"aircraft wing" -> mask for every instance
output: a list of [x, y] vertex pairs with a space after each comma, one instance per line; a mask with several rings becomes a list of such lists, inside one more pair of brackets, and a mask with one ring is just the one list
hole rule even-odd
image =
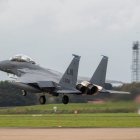
[[37, 70], [35, 70], [22, 69], [22, 71], [24, 70], [24, 74], [23, 74], [14, 81], [10, 82], [13, 85], [22, 90], [23, 90], [34, 93], [39, 93], [43, 91], [43, 92], [46, 91], [46, 92], [51, 90], [51, 89], [53, 90], [56, 86], [57, 88], [56, 82], [57, 84], [59, 80], [57, 75], [52, 73], [52, 72], [47, 71], [47, 70], [44, 72]]
[[104, 93], [117, 94], [132, 94], [129, 92], [121, 91], [109, 90], [104, 89], [100, 91], [100, 93]]
[[82, 93], [78, 90], [58, 90], [57, 93], [62, 94], [80, 94]]
[[26, 83], [36, 83], [40, 81], [51, 81], [58, 82], [59, 81], [59, 77], [55, 74], [46, 70], [45, 72], [40, 71], [38, 70], [39, 71], [29, 70], [30, 71], [26, 70], [26, 73], [22, 75], [22, 76], [17, 78], [18, 83], [19, 82]]

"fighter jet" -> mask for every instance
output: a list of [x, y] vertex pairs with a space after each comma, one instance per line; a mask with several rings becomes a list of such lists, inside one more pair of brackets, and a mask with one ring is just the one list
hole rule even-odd
[[9, 82], [18, 88], [22, 90], [23, 96], [26, 96], [28, 92], [29, 93], [37, 93], [41, 94], [39, 98], [40, 105], [41, 104], [45, 104], [46, 102], [46, 94], [49, 94], [53, 96], [58, 96], [62, 93], [62, 100], [63, 104], [67, 104], [69, 103], [69, 99], [68, 95], [70, 94], [83, 95], [81, 94], [91, 95], [95, 95], [98, 93], [114, 93], [129, 94], [128, 92], [116, 91], [109, 90], [105, 89], [105, 83], [107, 67], [108, 62], [108, 58], [107, 56], [103, 56], [103, 57], [92, 77], [89, 81], [81, 81], [83, 82], [77, 84], [78, 69], [79, 67], [80, 56], [76, 55], [73, 55], [74, 57], [69, 66], [60, 79], [60, 74], [59, 74], [49, 69], [44, 68], [38, 65], [34, 60], [27, 56], [23, 55], [15, 55], [15, 56], [9, 59], [10, 60], [5, 60], [0, 62], [0, 70], [6, 72], [6, 73], [14, 75], [14, 80]]
[[111, 84], [107, 83], [105, 83], [106, 79], [107, 68], [108, 62], [108, 58], [107, 56], [103, 56], [102, 60], [101, 61], [98, 66], [93, 75], [89, 81], [82, 81], [81, 83], [77, 84], [76, 89], [80, 91], [81, 91], [82, 94], [92, 95], [96, 95], [98, 93], [109, 93], [113, 94], [111, 93], [118, 94], [130, 94], [129, 92], [119, 91], [117, 91], [105, 89], [107, 84], [109, 88], [110, 86], [111, 88]]
[[41, 94], [39, 98], [40, 105], [41, 104], [45, 104], [46, 103], [46, 99], [45, 95], [48, 94], [52, 95], [53, 96], [59, 96], [60, 94], [64, 95], [62, 97], [62, 100], [63, 104], [67, 104], [69, 103], [69, 99], [68, 95], [71, 94], [78, 94], [82, 93], [78, 90], [76, 88], [77, 79], [78, 71], [79, 66], [80, 56], [76, 55], [73, 55], [74, 57], [69, 66], [65, 72], [60, 79], [56, 79], [57, 75], [54, 74], [50, 69], [46, 69], [38, 65], [34, 60], [27, 56], [23, 55], [16, 55], [9, 60], [5, 60], [0, 62], [0, 70], [6, 72], [6, 73], [15, 75], [14, 78], [16, 75], [16, 79], [13, 81], [11, 81], [11, 84], [15, 85], [17, 87], [22, 90], [23, 95], [26, 96], [28, 92], [35, 93], [39, 93]]

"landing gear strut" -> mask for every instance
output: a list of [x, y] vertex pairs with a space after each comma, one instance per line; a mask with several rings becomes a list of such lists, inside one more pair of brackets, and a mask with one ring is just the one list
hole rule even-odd
[[64, 104], [68, 104], [69, 102], [69, 97], [66, 95], [65, 94], [62, 98], [62, 103]]
[[46, 99], [44, 95], [42, 96], [40, 96], [39, 101], [41, 105], [42, 103], [42, 105], [46, 103]]

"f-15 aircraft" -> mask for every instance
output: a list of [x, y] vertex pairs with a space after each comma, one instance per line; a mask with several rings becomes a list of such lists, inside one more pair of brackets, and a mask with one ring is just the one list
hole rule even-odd
[[29, 57], [24, 55], [16, 55], [9, 60], [5, 60], [0, 62], [0, 70], [5, 72], [9, 74], [12, 74], [16, 76], [16, 79], [13, 81], [11, 81], [11, 84], [22, 90], [23, 95], [26, 96], [28, 92], [35, 93], [39, 93], [41, 94], [39, 98], [40, 105], [41, 104], [45, 104], [46, 102], [46, 96], [45, 98], [46, 93], [51, 95], [54, 96], [58, 96], [62, 93], [62, 100], [63, 104], [67, 104], [69, 103], [69, 99], [68, 95], [71, 94], [81, 95], [83, 94], [90, 95], [94, 95], [98, 93], [113, 93], [130, 94], [127, 92], [107, 90], [105, 88], [106, 70], [107, 72], [108, 57], [104, 56], [103, 57], [92, 77], [89, 81], [82, 81], [81, 83], [77, 84], [78, 69], [79, 67], [80, 56], [76, 55], [73, 55], [74, 57], [66, 71], [62, 76], [61, 78], [57, 78], [61, 76], [49, 69], [46, 69], [38, 65], [37, 65], [35, 61]]
[[129, 92], [119, 91], [117, 91], [105, 89], [105, 85], [109, 85], [110, 88], [111, 84], [107, 83], [105, 83], [106, 77], [107, 68], [108, 62], [108, 58], [107, 56], [103, 56], [102, 60], [101, 61], [98, 66], [93, 75], [89, 81], [82, 81], [81, 83], [77, 84], [76, 89], [80, 91], [81, 91], [82, 94], [93, 95], [97, 94], [98, 93], [109, 93], [124, 94], [130, 94]]
[[15, 75], [17, 77], [16, 80], [12, 81], [11, 83], [16, 86], [22, 90], [24, 96], [26, 96], [27, 92], [36, 93], [41, 93], [41, 95], [39, 99], [40, 104], [44, 104], [46, 103], [46, 99], [45, 94], [47, 93], [52, 95], [53, 96], [59, 96], [59, 94], [63, 94], [62, 100], [63, 104], [68, 104], [69, 100], [68, 94], [78, 94], [82, 93], [80, 91], [76, 89], [77, 78], [79, 65], [80, 58], [81, 57], [77, 55], [73, 55], [74, 57], [66, 71], [63, 75], [59, 80], [56, 80], [55, 74], [48, 69], [46, 69], [36, 64], [34, 60], [29, 57], [24, 55], [16, 55], [9, 60], [5, 60], [0, 62], [0, 70], [5, 72], [11, 74]]

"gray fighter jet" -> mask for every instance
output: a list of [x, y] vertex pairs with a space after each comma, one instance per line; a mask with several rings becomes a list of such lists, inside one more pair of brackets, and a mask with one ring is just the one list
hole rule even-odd
[[46, 103], [46, 99], [45, 94], [49, 94], [53, 96], [59, 96], [60, 94], [64, 95], [62, 97], [62, 101], [65, 105], [69, 103], [69, 99], [68, 95], [70, 94], [83, 95], [81, 94], [91, 95], [95, 95], [98, 93], [111, 93], [130, 94], [127, 92], [109, 90], [105, 89], [105, 83], [108, 60], [108, 57], [104, 56], [103, 57], [92, 77], [89, 81], [82, 81], [81, 83], [77, 84], [77, 80], [78, 70], [79, 66], [80, 56], [76, 55], [73, 55], [74, 57], [72, 61], [64, 74], [60, 77], [61, 74], [58, 74], [58, 72], [53, 71], [49, 69], [46, 69], [36, 64], [31, 58], [24, 55], [16, 55], [9, 60], [1, 61], [0, 64], [0, 70], [8, 73], [9, 74], [13, 74], [15, 79], [14, 81], [11, 81], [11, 84], [21, 89], [24, 96], [26, 96], [28, 92], [35, 93], [39, 93], [41, 94], [39, 100], [40, 104], [44, 104]]
[[66, 71], [60, 79], [57, 79], [57, 74], [55, 75], [51, 70], [47, 69], [44, 68], [36, 64], [31, 58], [24, 55], [16, 55], [9, 60], [1, 61], [0, 64], [0, 70], [5, 72], [9, 74], [12, 74], [16, 76], [16, 80], [15, 80], [10, 83], [16, 86], [22, 90], [24, 96], [26, 96], [28, 92], [35, 93], [41, 93], [39, 100], [40, 104], [44, 104], [46, 103], [46, 99], [45, 94], [50, 94], [53, 96], [59, 96], [60, 94], [64, 95], [62, 97], [62, 101], [64, 104], [68, 104], [69, 100], [68, 94], [78, 94], [82, 93], [80, 91], [76, 89], [77, 78], [79, 65], [80, 58], [81, 57], [77, 55], [73, 55], [74, 57]]
[[103, 56], [102, 60], [101, 61], [98, 66], [93, 75], [89, 81], [82, 81], [81, 83], [77, 84], [76, 89], [80, 91], [81, 91], [82, 94], [92, 95], [96, 95], [98, 93], [109, 93], [113, 94], [111, 93], [118, 94], [130, 94], [129, 92], [119, 91], [110, 90], [106, 89], [106, 85], [108, 85], [108, 87], [111, 87], [111, 84], [107, 83], [105, 83], [106, 77], [107, 68], [108, 62], [108, 58], [107, 56]]

